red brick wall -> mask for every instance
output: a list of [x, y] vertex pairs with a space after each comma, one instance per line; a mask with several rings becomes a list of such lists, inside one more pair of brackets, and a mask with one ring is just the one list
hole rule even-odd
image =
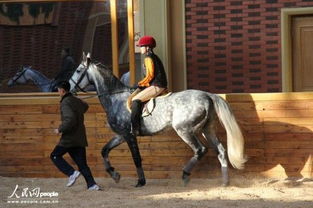
[[[82, 52], [82, 44], [87, 22], [88, 15], [92, 6], [92, 2], [62, 2], [57, 25], [13, 26], [0, 26], [0, 82], [13, 76], [16, 72], [19, 66], [24, 65], [29, 65], [45, 74], [49, 78], [53, 78], [60, 69], [61, 61], [61, 49], [65, 47], [71, 48], [74, 58], [78, 63], [80, 60]], [[5, 90], [5, 85], [0, 88]], [[0, 90], [1, 93], [6, 91]]]
[[292, 8], [313, 6], [312, 0], [224, 0], [186, 0], [186, 22], [187, 80], [188, 88], [195, 88], [217, 93], [242, 92], [276, 92], [281, 91], [281, 55], [280, 12], [281, 8]]

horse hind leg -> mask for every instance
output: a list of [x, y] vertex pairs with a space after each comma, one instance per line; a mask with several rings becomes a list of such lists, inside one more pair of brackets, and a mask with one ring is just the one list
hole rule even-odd
[[218, 155], [218, 159], [221, 165], [222, 178], [223, 182], [222, 185], [224, 186], [228, 186], [229, 184], [228, 164], [227, 158], [226, 151], [222, 144], [218, 139], [216, 136], [214, 126], [212, 125], [211, 124], [209, 128], [204, 128], [202, 134], [205, 139], [211, 144], [213, 145], [213, 147], [217, 154]]
[[183, 173], [182, 178], [183, 181], [185, 186], [189, 183], [190, 179], [191, 172], [194, 167], [201, 158], [207, 153], [207, 149], [194, 134], [195, 133], [190, 133], [189, 131], [183, 130], [179, 130], [179, 129], [175, 131], [178, 133], [178, 134], [186, 144], [190, 146], [194, 153], [194, 155], [185, 165], [183, 169]]

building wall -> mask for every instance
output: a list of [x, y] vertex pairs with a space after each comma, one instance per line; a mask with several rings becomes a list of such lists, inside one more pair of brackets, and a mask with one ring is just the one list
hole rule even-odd
[[[75, 60], [79, 63], [82, 52], [82, 44], [88, 19], [87, 19], [93, 2], [64, 2], [62, 3], [57, 3], [59, 7], [58, 12], [58, 22], [54, 25], [17, 26], [6, 26], [0, 25], [0, 39], [1, 43], [0, 52], [0, 83], [5, 80], [12, 77], [16, 72], [20, 66], [31, 66], [35, 69], [38, 70], [51, 79], [59, 72], [61, 65], [61, 50], [65, 47], [71, 48]], [[16, 89], [22, 91], [14, 91], [17, 92], [22, 92], [26, 90], [33, 91], [38, 89], [36, 87], [28, 88], [17, 88], [7, 89], [4, 82], [0, 89], [0, 92], [9, 92]]]
[[187, 88], [195, 88], [216, 93], [245, 92], [278, 92], [282, 90], [282, 86], [281, 79], [282, 75], [281, 64], [281, 39], [280, 12], [281, 8], [312, 7], [313, 3], [311, 0], [244, 0], [185, 0], [186, 18], [187, 82]]

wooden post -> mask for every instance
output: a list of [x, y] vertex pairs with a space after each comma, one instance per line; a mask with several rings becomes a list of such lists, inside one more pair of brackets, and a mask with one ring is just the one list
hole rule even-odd
[[133, 0], [127, 0], [127, 4], [128, 22], [128, 29], [129, 47], [129, 61], [130, 79], [130, 85], [134, 85], [135, 83], [136, 72], [135, 57], [134, 38], [134, 21], [133, 4]]
[[118, 27], [117, 8], [117, 0], [110, 0], [111, 20], [111, 26], [112, 44], [112, 62], [113, 74], [118, 77], [119, 77], [119, 61], [118, 63], [119, 58], [118, 41]]

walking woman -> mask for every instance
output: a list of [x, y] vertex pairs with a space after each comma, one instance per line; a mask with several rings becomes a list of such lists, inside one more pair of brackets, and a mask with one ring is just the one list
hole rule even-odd
[[[100, 187], [97, 185], [87, 164], [86, 153], [87, 140], [85, 127], [84, 122], [84, 114], [88, 109], [88, 104], [70, 93], [70, 85], [68, 81], [62, 81], [57, 84], [58, 91], [61, 98], [60, 104], [61, 118], [61, 124], [58, 129], [54, 129], [56, 134], [62, 134], [60, 141], [53, 151], [50, 156], [51, 160], [60, 171], [69, 177], [68, 182], [66, 186], [69, 187], [73, 185], [81, 173], [84, 177], [87, 184], [87, 190], [100, 190]], [[77, 164], [79, 171], [75, 170], [62, 156], [67, 153], [68, 153], [76, 164]]]

